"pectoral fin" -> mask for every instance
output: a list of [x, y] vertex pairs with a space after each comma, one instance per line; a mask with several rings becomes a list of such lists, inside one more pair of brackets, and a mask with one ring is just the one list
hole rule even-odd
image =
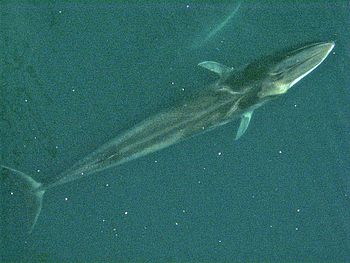
[[248, 127], [250, 122], [251, 117], [253, 113], [253, 111], [249, 111], [251, 112], [247, 112], [242, 115], [240, 125], [237, 132], [235, 140], [237, 140], [244, 134]]
[[198, 66], [200, 66], [216, 73], [221, 77], [227, 73], [233, 70], [233, 68], [225, 66], [225, 65], [212, 61], [205, 61], [198, 64]]

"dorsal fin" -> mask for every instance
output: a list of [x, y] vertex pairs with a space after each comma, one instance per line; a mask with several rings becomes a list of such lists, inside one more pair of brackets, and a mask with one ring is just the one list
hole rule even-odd
[[234, 68], [230, 67], [224, 65], [217, 62], [211, 61], [205, 61], [198, 64], [198, 66], [200, 66], [216, 73], [221, 77], [227, 73], [232, 71], [233, 69]]

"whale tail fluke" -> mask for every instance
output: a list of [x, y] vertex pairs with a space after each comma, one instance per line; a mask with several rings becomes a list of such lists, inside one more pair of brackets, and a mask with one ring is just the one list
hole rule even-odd
[[35, 181], [32, 177], [21, 172], [15, 169], [2, 165], [0, 165], [1, 169], [1, 176], [5, 176], [9, 177], [11, 182], [13, 182], [15, 187], [14, 191], [19, 190], [23, 195], [25, 200], [28, 213], [29, 228], [28, 232], [31, 233], [35, 226], [41, 211], [42, 207], [42, 202], [44, 193], [46, 189], [44, 188], [42, 183]]

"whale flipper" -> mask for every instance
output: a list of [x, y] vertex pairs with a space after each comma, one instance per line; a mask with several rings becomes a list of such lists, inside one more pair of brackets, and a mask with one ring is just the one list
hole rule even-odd
[[198, 66], [200, 66], [216, 73], [221, 77], [225, 75], [233, 70], [233, 68], [226, 66], [217, 62], [211, 61], [205, 61], [198, 64]]
[[239, 126], [235, 140], [237, 140], [244, 134], [248, 127], [253, 113], [253, 111], [251, 111], [244, 113], [241, 117], [241, 119], [240, 126]]

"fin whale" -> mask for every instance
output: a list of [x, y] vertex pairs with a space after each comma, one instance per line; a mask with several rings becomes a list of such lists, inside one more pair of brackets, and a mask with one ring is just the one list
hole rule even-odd
[[334, 42], [323, 42], [311, 44], [276, 56], [259, 59], [250, 64], [240, 72], [236, 72], [233, 68], [211, 61], [205, 61], [198, 65], [218, 75], [219, 79], [200, 95], [178, 107], [173, 108], [149, 118], [112, 140], [103, 145], [67, 170], [58, 175], [54, 180], [45, 184], [38, 182], [29, 175], [5, 165], [1, 165], [1, 176], [8, 175], [14, 182], [15, 188], [24, 193], [28, 208], [30, 225], [29, 232], [32, 232], [38, 220], [42, 207], [43, 196], [47, 190], [95, 173], [102, 170], [119, 165], [162, 149], [196, 135], [213, 129], [236, 119], [240, 118], [241, 120], [236, 136], [237, 140], [245, 133], [249, 125], [254, 110], [267, 102], [284, 94], [293, 86], [322, 63], [334, 47]]

